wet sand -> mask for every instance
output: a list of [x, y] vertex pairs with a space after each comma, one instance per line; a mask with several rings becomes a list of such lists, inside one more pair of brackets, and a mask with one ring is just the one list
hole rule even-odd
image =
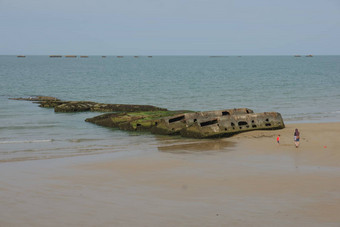
[[[240, 134], [230, 138], [214, 140], [191, 140], [191, 142], [166, 142], [160, 137], [157, 151], [140, 152], [130, 155], [98, 155], [91, 157], [76, 157], [72, 158], [5, 163], [0, 163], [0, 226], [340, 226], [340, 123], [319, 123], [317, 124], [300, 124], [288, 125], [284, 130], [270, 131], [256, 131]], [[294, 128], [300, 129], [301, 141], [299, 148], [295, 148], [293, 141]], [[280, 144], [275, 143], [277, 134], [282, 135]]]

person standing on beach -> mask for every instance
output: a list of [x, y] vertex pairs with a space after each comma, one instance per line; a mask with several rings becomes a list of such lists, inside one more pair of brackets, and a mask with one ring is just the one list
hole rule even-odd
[[277, 142], [279, 145], [280, 141], [280, 135], [278, 135], [277, 138]]
[[295, 128], [294, 137], [294, 142], [297, 149], [299, 146], [300, 137], [300, 133], [297, 128], [296, 130]]

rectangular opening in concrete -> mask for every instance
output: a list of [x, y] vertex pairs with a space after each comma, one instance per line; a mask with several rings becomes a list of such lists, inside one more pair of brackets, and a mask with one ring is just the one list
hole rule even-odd
[[185, 116], [183, 115], [178, 117], [177, 117], [170, 119], [169, 118], [169, 123], [171, 123], [183, 120], [184, 118], [185, 120]]
[[238, 124], [240, 126], [248, 125], [249, 124], [245, 121], [239, 121]]
[[214, 119], [214, 120], [203, 122], [200, 123], [201, 128], [202, 127], [215, 124], [218, 123], [217, 119]]

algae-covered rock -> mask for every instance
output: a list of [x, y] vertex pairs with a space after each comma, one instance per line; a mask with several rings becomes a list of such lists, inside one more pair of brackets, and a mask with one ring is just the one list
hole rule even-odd
[[168, 110], [166, 109], [157, 107], [149, 105], [140, 105], [118, 104], [107, 104], [99, 103], [84, 101], [74, 101], [72, 102], [68, 102], [60, 103], [53, 108], [55, 108], [55, 112], [78, 112], [82, 111], [103, 112], [126, 112], [147, 111], [151, 111]]
[[29, 96], [31, 97], [27, 97], [13, 98], [8, 98], [11, 100], [17, 100], [32, 101], [60, 101], [60, 100], [54, 97], [48, 96]]
[[48, 108], [55, 108], [55, 107], [64, 103], [65, 103], [65, 101], [61, 101], [59, 100], [55, 101], [51, 101], [47, 100], [48, 101], [43, 101], [35, 102], [33, 103], [38, 103], [39, 105], [39, 107]]
[[54, 108], [56, 112], [82, 112], [86, 111], [99, 112], [126, 112], [147, 111], [166, 111], [167, 109], [154, 106], [150, 105], [144, 105], [122, 104], [109, 104], [99, 103], [87, 101], [75, 101], [46, 100], [37, 102], [40, 107], [49, 108]]
[[9, 98], [15, 100], [21, 100], [32, 101], [41, 105], [38, 106], [45, 108], [54, 108], [56, 112], [82, 112], [86, 111], [99, 112], [126, 112], [149, 111], [167, 111], [167, 109], [154, 106], [150, 105], [145, 105], [123, 104], [111, 104], [99, 103], [88, 101], [62, 101], [54, 97], [44, 96], [32, 96], [34, 97], [20, 98]]
[[59, 101], [54, 102], [52, 101], [45, 101], [40, 103], [41, 108], [42, 107], [54, 107], [56, 113], [57, 112], [82, 112], [86, 111], [99, 112], [125, 112], [148, 111], [160, 111], [158, 110], [164, 111], [168, 109], [162, 108], [161, 108], [149, 105], [145, 105], [115, 104], [110, 104], [98, 103], [86, 101], [67, 101], [63, 102]]
[[151, 131], [152, 128], [158, 125], [161, 119], [165, 117], [172, 116], [185, 113], [187, 111], [147, 111], [143, 112], [131, 112], [115, 113], [111, 113], [105, 114], [91, 118], [89, 118], [84, 121], [94, 123], [101, 126], [118, 128], [123, 130], [136, 131]]
[[56, 105], [54, 108], [55, 112], [78, 112], [91, 111], [91, 107], [96, 104], [94, 102], [78, 101], [74, 101], [70, 102], [62, 103], [60, 105]]

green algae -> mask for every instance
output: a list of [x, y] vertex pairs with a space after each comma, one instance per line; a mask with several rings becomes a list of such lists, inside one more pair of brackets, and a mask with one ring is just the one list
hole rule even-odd
[[86, 119], [87, 122], [95, 123], [95, 124], [108, 127], [115, 127], [123, 130], [136, 131], [149, 131], [159, 123], [162, 118], [166, 117], [175, 116], [174, 115], [186, 113], [192, 111], [163, 111], [152, 111], [130, 112], [106, 114], [105, 114], [91, 118]]
[[148, 111], [146, 112], [136, 112], [126, 113], [126, 115], [122, 116], [117, 116], [112, 118], [112, 122], [116, 122], [120, 125], [117, 126], [122, 129], [131, 130], [149, 130], [154, 126], [156, 126], [161, 118], [168, 117], [175, 115], [185, 113], [182, 111]]

